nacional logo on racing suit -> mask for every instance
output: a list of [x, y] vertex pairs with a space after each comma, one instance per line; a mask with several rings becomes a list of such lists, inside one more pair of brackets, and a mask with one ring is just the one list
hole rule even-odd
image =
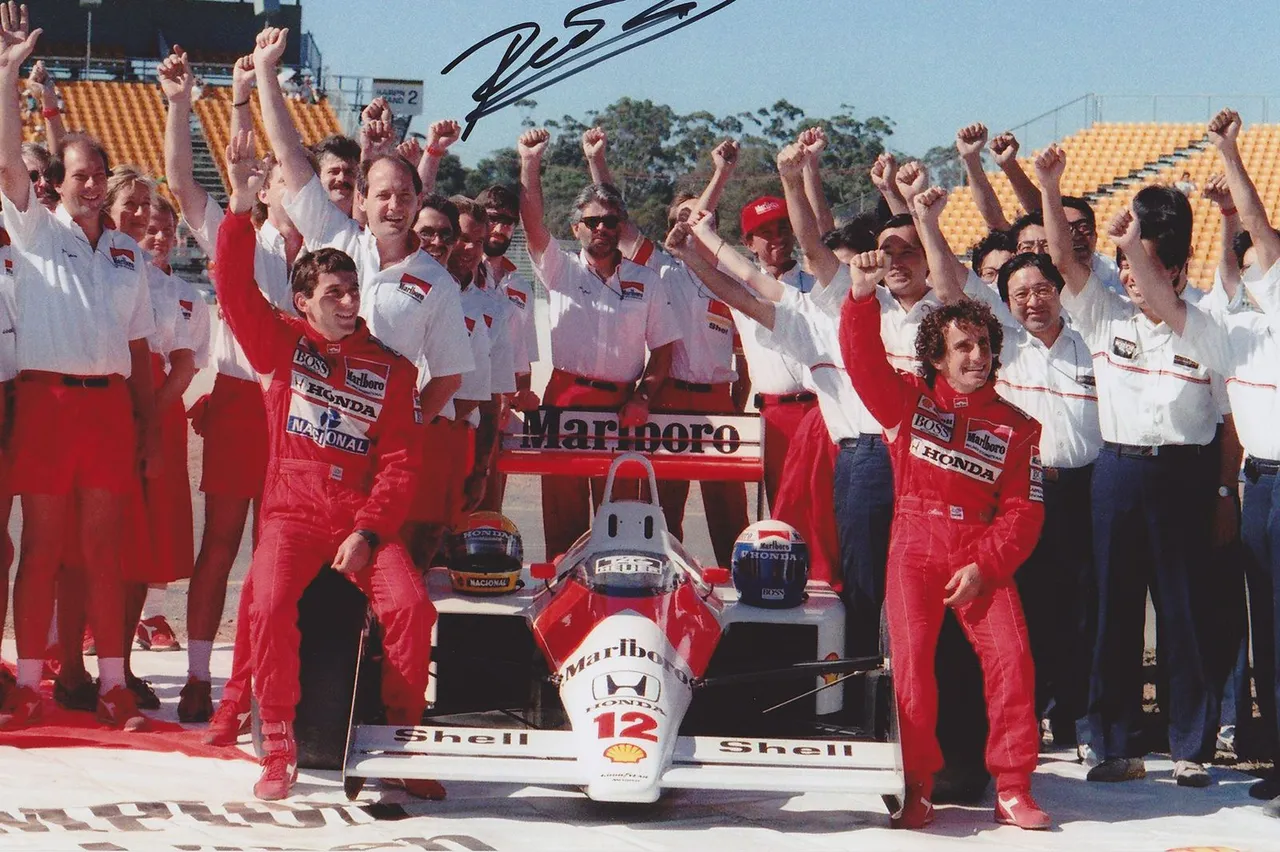
[[323, 378], [327, 378], [332, 374], [329, 365], [321, 355], [308, 347], [300, 344], [295, 350], [293, 364]]
[[910, 446], [910, 454], [937, 467], [956, 471], [972, 479], [990, 483], [994, 483], [1000, 475], [1001, 470], [985, 462], [971, 457], [957, 451], [944, 448], [918, 437], [913, 437]]
[[346, 386], [378, 400], [384, 399], [390, 370], [389, 365], [357, 358], [348, 357], [345, 365], [346, 371], [345, 382]]
[[987, 459], [998, 462], [1004, 462], [1012, 435], [1012, 427], [980, 419], [970, 419], [966, 426], [965, 448]]
[[563, 681], [568, 681], [586, 669], [603, 660], [610, 659], [643, 658], [662, 667], [666, 671], [672, 674], [680, 683], [688, 685], [691, 679], [690, 675], [678, 664], [667, 659], [660, 653], [639, 646], [637, 640], [625, 638], [618, 641], [617, 646], [610, 646], [582, 656], [575, 661], [566, 665], [562, 675]]
[[358, 418], [345, 416], [336, 409], [317, 403], [296, 391], [292, 396], [285, 431], [314, 441], [319, 446], [332, 448], [358, 455], [368, 455], [371, 441], [365, 435], [367, 424]]
[[325, 403], [329, 406], [372, 420], [379, 416], [382, 405], [361, 398], [343, 393], [321, 382], [315, 381], [302, 372], [293, 371], [293, 387], [309, 399]]

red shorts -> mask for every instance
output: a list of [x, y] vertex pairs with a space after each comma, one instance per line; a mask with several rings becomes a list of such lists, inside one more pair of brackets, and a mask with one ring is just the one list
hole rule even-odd
[[617, 411], [629, 397], [632, 387], [632, 382], [608, 382], [589, 379], [556, 368], [549, 379], [543, 398], [544, 405], [556, 407]]
[[685, 382], [668, 378], [651, 401], [650, 410], [654, 412], [669, 412], [715, 414], [735, 414], [730, 383], [705, 384]]
[[77, 489], [99, 489], [120, 494], [127, 494], [137, 480], [138, 462], [132, 401], [123, 379], [117, 375], [106, 378], [106, 386], [90, 387], [66, 385], [57, 374], [26, 372], [19, 377], [13, 431], [10, 446], [14, 448], [9, 484], [16, 494], [66, 495]]
[[266, 417], [261, 386], [256, 382], [218, 374], [196, 432], [204, 437], [201, 490], [207, 494], [256, 500], [261, 497], [264, 486], [268, 450]]
[[14, 403], [16, 392], [16, 381], [10, 381], [0, 382], [0, 496], [6, 497], [12, 494], [9, 471], [12, 463], [12, 452], [14, 445], [11, 439], [11, 435], [13, 427]]
[[463, 508], [465, 480], [474, 467], [475, 443], [475, 430], [465, 421], [453, 421], [443, 417], [437, 417], [424, 427], [423, 463], [419, 476], [417, 490], [407, 519], [411, 522], [440, 524], [451, 528], [459, 521]]
[[826, 581], [838, 592], [842, 587], [836, 521], [833, 501], [835, 460], [840, 448], [830, 438], [829, 432], [818, 408], [813, 408], [802, 420], [792, 437], [783, 468], [773, 517], [794, 527], [800, 532], [809, 547], [811, 579]]

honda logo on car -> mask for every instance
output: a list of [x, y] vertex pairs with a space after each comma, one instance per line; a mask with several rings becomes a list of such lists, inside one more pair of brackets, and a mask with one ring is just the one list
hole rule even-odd
[[744, 445], [742, 433], [733, 423], [713, 423], [693, 417], [684, 422], [671, 416], [663, 416], [660, 422], [653, 420], [635, 427], [620, 426], [616, 414], [605, 412], [566, 412], [556, 408], [542, 408], [526, 415], [520, 449], [591, 451], [630, 451], [692, 455], [715, 453], [726, 456], [739, 454], [750, 447]]
[[593, 680], [592, 693], [595, 700], [603, 700], [622, 695], [657, 701], [661, 693], [660, 680], [652, 675], [634, 671], [621, 670], [599, 675]]
[[586, 669], [603, 660], [611, 659], [644, 658], [658, 665], [671, 674], [681, 683], [687, 685], [691, 679], [690, 675], [679, 666], [655, 651], [645, 649], [638, 644], [637, 640], [625, 638], [618, 641], [617, 645], [604, 648], [580, 657], [575, 661], [566, 665], [562, 678], [566, 681], [571, 679]]

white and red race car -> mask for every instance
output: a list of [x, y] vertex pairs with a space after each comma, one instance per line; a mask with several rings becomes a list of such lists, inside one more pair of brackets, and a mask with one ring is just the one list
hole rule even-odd
[[[434, 703], [426, 724], [410, 727], [351, 724], [343, 769], [346, 791], [353, 798], [370, 778], [426, 778], [577, 787], [601, 802], [654, 802], [669, 788], [880, 794], [892, 811], [904, 785], [886, 660], [843, 660], [844, 611], [837, 596], [821, 584], [811, 584], [805, 605], [791, 610], [767, 610], [740, 604], [724, 568], [702, 568], [669, 533], [657, 503], [609, 499], [600, 507], [591, 529], [557, 563], [532, 566], [524, 590], [501, 598], [468, 598], [452, 594], [443, 576], [432, 576], [432, 595], [440, 614]], [[653, 469], [645, 457], [629, 452], [613, 460], [605, 493], [611, 496], [620, 465], [641, 464], [656, 495]], [[799, 648], [788, 658], [777, 651], [789, 645]]]

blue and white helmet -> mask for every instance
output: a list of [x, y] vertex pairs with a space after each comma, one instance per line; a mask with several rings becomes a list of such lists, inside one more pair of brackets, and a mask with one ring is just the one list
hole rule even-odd
[[809, 577], [810, 563], [808, 548], [801, 535], [790, 525], [777, 521], [759, 521], [746, 528], [735, 542], [731, 563], [732, 579], [743, 603], [763, 608], [789, 608], [801, 605], [805, 598], [805, 588]]

